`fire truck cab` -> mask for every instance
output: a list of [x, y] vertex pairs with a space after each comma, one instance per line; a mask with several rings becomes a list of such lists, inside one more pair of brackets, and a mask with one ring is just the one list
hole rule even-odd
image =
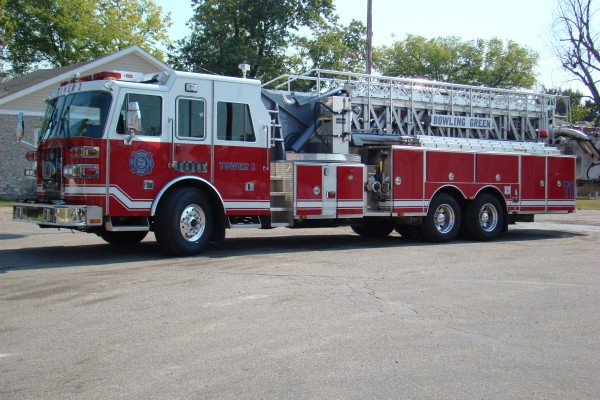
[[[552, 96], [476, 88], [488, 96], [474, 95], [472, 86], [430, 83], [319, 70], [313, 75], [284, 77], [284, 81], [267, 90], [256, 80], [182, 72], [149, 75], [120, 71], [103, 72], [65, 82], [48, 101], [37, 149], [37, 197], [14, 204], [13, 219], [38, 224], [43, 227], [67, 228], [94, 233], [113, 244], [136, 244], [152, 230], [161, 248], [176, 255], [198, 254], [209, 242], [223, 240], [227, 228], [318, 227], [348, 225], [359, 235], [385, 237], [395, 229], [400, 235], [434, 241], [451, 241], [462, 227], [473, 239], [488, 240], [497, 237], [511, 222], [532, 220], [538, 212], [573, 212], [575, 203], [575, 158], [561, 155], [541, 137], [552, 128]], [[302, 90], [291, 90], [300, 80]]]

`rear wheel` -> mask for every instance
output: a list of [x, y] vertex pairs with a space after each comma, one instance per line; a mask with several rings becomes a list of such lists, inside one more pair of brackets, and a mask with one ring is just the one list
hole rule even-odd
[[214, 224], [214, 217], [209, 199], [201, 190], [193, 188], [181, 188], [172, 190], [162, 202], [155, 218], [155, 236], [161, 248], [165, 251], [175, 255], [185, 256], [197, 254], [207, 246], [213, 234]]
[[440, 193], [434, 197], [430, 203], [428, 213], [420, 229], [421, 233], [426, 240], [433, 242], [447, 242], [452, 240], [457, 236], [461, 222], [461, 212], [460, 207], [456, 199], [450, 195], [444, 193]]
[[148, 232], [146, 231], [106, 231], [104, 230], [98, 233], [98, 234], [102, 239], [108, 243], [115, 245], [133, 245], [137, 244], [143, 240], [146, 236]]
[[494, 239], [498, 237], [502, 231], [504, 224], [504, 212], [500, 203], [497, 198], [489, 194], [484, 193], [476, 197], [476, 199], [469, 203], [466, 209], [465, 216], [465, 229], [469, 237], [473, 239], [485, 241]]

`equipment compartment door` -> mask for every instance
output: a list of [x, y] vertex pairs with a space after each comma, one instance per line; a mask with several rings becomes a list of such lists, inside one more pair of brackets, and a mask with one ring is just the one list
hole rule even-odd
[[542, 156], [524, 155], [521, 158], [521, 196], [520, 209], [522, 212], [533, 211], [546, 211], [546, 157]]
[[393, 149], [393, 170], [391, 179], [392, 183], [393, 207], [393, 213], [404, 215], [408, 213], [423, 213], [426, 206], [424, 200], [424, 149]]
[[575, 158], [571, 157], [548, 157], [548, 175], [547, 179], [548, 191], [548, 211], [569, 211], [574, 209], [575, 205], [576, 190], [575, 175]]
[[364, 213], [364, 188], [363, 190], [364, 165], [341, 165], [337, 167], [337, 213], [338, 217], [362, 217]]
[[322, 215], [323, 211], [323, 169], [321, 165], [314, 165], [296, 164], [295, 183], [295, 215], [300, 217]]

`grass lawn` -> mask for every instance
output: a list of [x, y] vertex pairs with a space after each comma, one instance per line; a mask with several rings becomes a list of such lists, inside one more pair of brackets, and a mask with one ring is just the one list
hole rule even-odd
[[576, 202], [576, 208], [579, 210], [600, 210], [600, 199], [577, 199]]

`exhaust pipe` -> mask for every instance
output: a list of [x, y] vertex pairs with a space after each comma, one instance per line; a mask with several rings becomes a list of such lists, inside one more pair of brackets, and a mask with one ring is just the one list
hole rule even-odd
[[558, 127], [553, 130], [553, 138], [564, 137], [573, 140], [577, 141], [586, 154], [592, 159], [595, 163], [600, 162], [600, 150], [596, 148], [591, 139], [584, 133], [580, 131], [574, 129], [563, 127]]

